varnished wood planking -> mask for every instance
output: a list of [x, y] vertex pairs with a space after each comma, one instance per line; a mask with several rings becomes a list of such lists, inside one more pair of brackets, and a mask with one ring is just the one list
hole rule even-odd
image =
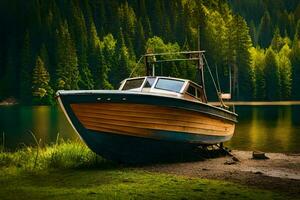
[[[142, 131], [137, 131], [135, 132], [139, 135], [143, 135], [145, 131], [148, 135], [149, 131], [151, 134], [154, 130], [157, 131], [171, 131], [184, 132], [194, 134], [196, 135], [201, 134], [206, 135], [223, 136], [227, 136], [232, 134], [232, 133], [231, 129], [225, 132], [210, 130], [198, 128], [200, 129], [198, 129], [187, 127], [176, 127], [156, 126], [152, 126], [148, 124], [140, 124], [142, 123], [131, 124], [129, 123], [116, 121], [112, 122], [108, 120], [104, 120], [100, 122], [98, 120], [88, 119], [82, 119], [81, 123], [82, 122], [86, 128], [89, 126], [105, 125], [109, 128], [113, 129], [117, 129], [117, 128], [121, 131], [130, 128], [136, 128]], [[99, 129], [91, 129], [93, 130], [102, 131]]]
[[[179, 121], [186, 118], [186, 115], [190, 114], [174, 108], [166, 108], [158, 106], [131, 104], [72, 104], [71, 106], [75, 114], [86, 128], [98, 131], [116, 132], [120, 133], [140, 136], [144, 134], [149, 134], [156, 130], [175, 131], [192, 133], [197, 134], [214, 135], [223, 136], [232, 135], [234, 130], [234, 123], [226, 123], [222, 120], [211, 119], [206, 117], [201, 116], [201, 114], [197, 115], [193, 114], [191, 120], [185, 121]], [[164, 115], [164, 119], [166, 123], [158, 123], [161, 115]], [[148, 119], [148, 114], [155, 119], [157, 124], [153, 123], [153, 119]], [[122, 120], [117, 114], [119, 109], [119, 113], [123, 113]], [[194, 121], [201, 121], [200, 123], [193, 125], [190, 124]], [[105, 114], [100, 111], [108, 111]], [[107, 114], [110, 112], [114, 112], [114, 114]], [[103, 115], [107, 115], [107, 120]], [[214, 125], [210, 123], [214, 121]], [[131, 115], [127, 116], [129, 112]]]
[[197, 120], [205, 120], [207, 124], [215, 125], [217, 122], [222, 123], [225, 125], [234, 123], [233, 122], [229, 122], [225, 120], [214, 118], [213, 116], [207, 117], [207, 115], [193, 111], [182, 110], [177, 108], [166, 107], [151, 105], [133, 104], [129, 104], [123, 103], [125, 104], [115, 103], [90, 103], [86, 104], [72, 104], [72, 108], [76, 108], [79, 110], [86, 110], [96, 112], [102, 112], [110, 114], [111, 113], [115, 113], [119, 115], [126, 114], [133, 114], [135, 115], [140, 114], [139, 116], [143, 115], [147, 116], [170, 119], [170, 117], [173, 119], [177, 119], [181, 121], [190, 121], [192, 118], [192, 121]]
[[[174, 120], [170, 118], [168, 119], [153, 119], [145, 117], [133, 116], [135, 117], [129, 116], [126, 117], [122, 116], [103, 114], [94, 114], [96, 113], [77, 111], [79, 112], [76, 112], [77, 117], [81, 119], [94, 119], [100, 122], [104, 120], [117, 121], [123, 121], [129, 123], [127, 124], [139, 122], [140, 123], [146, 123], [154, 127], [157, 125], [172, 126], [176, 127], [177, 126], [195, 128], [201, 128], [211, 130], [212, 125], [206, 124], [205, 125], [205, 121], [200, 122], [202, 123], [185, 122], [177, 120]], [[229, 130], [232, 126], [231, 125], [225, 126], [217, 124], [213, 126], [213, 130], [221, 131], [225, 131]]]
[[91, 130], [108, 132], [113, 133], [117, 133], [125, 135], [140, 136], [147, 137], [153, 134], [154, 130], [143, 129], [139, 128], [132, 127], [116, 126], [112, 126], [109, 124], [102, 124], [104, 123], [99, 124], [98, 122], [98, 124], [86, 122], [85, 123], [86, 128]]
[[230, 127], [232, 123], [225, 123], [221, 121], [217, 121], [215, 120], [213, 121], [207, 120], [207, 117], [189, 117], [177, 115], [159, 114], [157, 113], [129, 111], [113, 111], [96, 109], [82, 108], [81, 109], [77, 109], [77, 112], [83, 115], [96, 116], [102, 115], [104, 116], [108, 116], [125, 119], [134, 119], [145, 120], [162, 123], [170, 123], [171, 118], [173, 123], [178, 123], [189, 124], [192, 126], [199, 124], [205, 124], [210, 125], [227, 128]]

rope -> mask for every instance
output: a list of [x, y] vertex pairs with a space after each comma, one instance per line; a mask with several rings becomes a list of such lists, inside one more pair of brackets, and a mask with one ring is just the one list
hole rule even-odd
[[217, 85], [215, 81], [209, 65], [207, 61], [205, 56], [204, 55], [203, 53], [202, 56], [203, 57], [208, 70], [214, 85], [215, 89], [217, 93], [218, 98], [221, 104], [221, 106], [226, 108], [229, 106], [226, 106], [220, 96], [221, 92], [222, 91], [218, 91]]
[[136, 65], [132, 70], [129, 77], [130, 79], [131, 77], [138, 67], [141, 61], [144, 57], [144, 55], [142, 55], [138, 61]]

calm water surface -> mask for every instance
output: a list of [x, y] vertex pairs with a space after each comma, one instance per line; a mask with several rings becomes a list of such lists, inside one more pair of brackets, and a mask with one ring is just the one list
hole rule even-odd
[[[231, 141], [226, 144], [229, 148], [244, 150], [259, 150], [269, 152], [295, 152], [300, 153], [300, 105], [292, 106], [237, 106], [236, 110], [239, 116], [235, 134]], [[34, 144], [33, 138], [28, 131], [34, 132], [37, 138], [40, 139], [42, 144], [47, 144], [55, 142], [58, 134], [60, 139], [69, 139], [73, 140], [78, 139], [78, 137], [66, 119], [61, 110], [56, 107], [44, 106], [36, 106], [32, 107], [24, 106], [14, 106], [8, 107], [2, 106], [0, 109], [0, 120], [1, 146], [3, 141], [2, 137], [3, 133], [5, 137], [4, 144], [5, 148], [13, 150], [21, 146]]]

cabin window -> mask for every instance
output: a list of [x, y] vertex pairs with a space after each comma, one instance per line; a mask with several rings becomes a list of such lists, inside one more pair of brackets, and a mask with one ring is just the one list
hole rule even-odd
[[193, 97], [194, 97], [204, 102], [203, 93], [203, 92], [202, 88], [200, 88], [196, 86], [195, 86], [192, 84], [190, 84], [187, 90], [187, 93]]
[[144, 82], [144, 78], [140, 78], [142, 79], [132, 79], [126, 80], [126, 81], [122, 89], [123, 90], [128, 90], [140, 88], [143, 82]]
[[154, 83], [156, 79], [157, 78], [152, 77], [148, 77], [145, 84], [144, 88], [151, 88]]
[[184, 83], [185, 82], [180, 80], [164, 79], [160, 78], [159, 80], [158, 78], [157, 84], [156, 82], [155, 88], [160, 89], [176, 92], [180, 92], [182, 87]]
[[191, 85], [188, 87], [187, 93], [188, 93], [193, 96], [196, 97], [196, 88]]

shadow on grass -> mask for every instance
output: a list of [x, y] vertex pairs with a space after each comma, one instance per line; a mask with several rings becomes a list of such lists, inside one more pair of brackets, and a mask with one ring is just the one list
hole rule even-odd
[[157, 159], [154, 161], [147, 162], [129, 163], [131, 162], [125, 163], [120, 163], [125, 167], [137, 167], [135, 168], [159, 164], [166, 164], [179, 163], [196, 162], [200, 162], [209, 159], [217, 158], [226, 156], [229, 154], [224, 149], [216, 148], [212, 146], [209, 147], [205, 146], [201, 146], [195, 149], [194, 149], [189, 152], [186, 151], [179, 154], [175, 156], [163, 157], [161, 159]]

